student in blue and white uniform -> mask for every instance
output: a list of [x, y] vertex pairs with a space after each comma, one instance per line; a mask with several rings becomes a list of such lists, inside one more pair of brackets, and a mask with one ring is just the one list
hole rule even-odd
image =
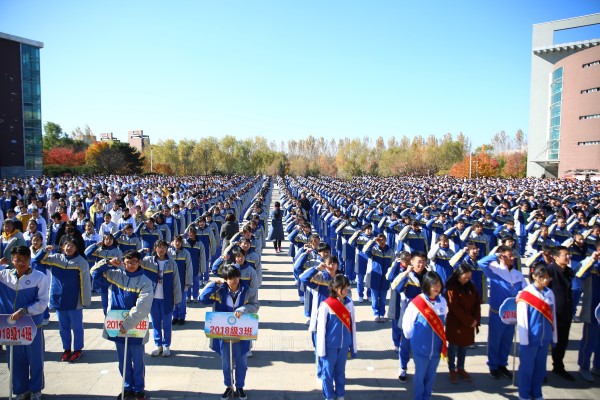
[[[329, 283], [330, 299], [322, 302], [318, 309], [316, 328], [316, 343], [317, 353], [322, 365], [321, 375], [317, 377], [322, 380], [323, 394], [326, 400], [343, 399], [345, 392], [345, 369], [348, 356], [355, 357], [357, 352], [356, 329], [356, 321], [353, 302], [348, 295], [350, 284], [349, 280], [342, 274], [336, 274]], [[342, 321], [344, 314], [340, 315], [336, 312], [336, 308], [331, 306], [328, 302], [339, 302], [339, 307], [350, 320]]]
[[[414, 400], [421, 400], [430, 399], [437, 368], [445, 343], [434, 330], [415, 305], [415, 297], [407, 307], [402, 320], [403, 335], [410, 340], [410, 345], [415, 363], [414, 390]], [[419, 295], [435, 313], [440, 319], [442, 324], [445, 324], [445, 317], [448, 311], [446, 300], [441, 295], [443, 288], [443, 284], [438, 274], [429, 270], [424, 276], [421, 285], [422, 294]]]
[[[520, 345], [519, 350], [518, 388], [520, 400], [542, 399], [542, 384], [545, 376], [549, 344], [557, 342], [557, 330], [553, 327], [556, 320], [554, 293], [547, 287], [552, 279], [545, 265], [534, 264], [533, 269], [533, 283], [524, 288], [517, 298], [517, 321]], [[548, 308], [550, 320], [533, 304], [526, 301], [522, 297], [525, 293], [529, 293], [543, 305]]]
[[490, 304], [488, 336], [488, 365], [492, 378], [497, 379], [501, 376], [511, 379], [513, 374], [507, 369], [509, 355], [514, 335], [514, 325], [505, 324], [500, 320], [499, 308], [505, 299], [509, 297], [515, 297], [527, 284], [521, 272], [514, 267], [516, 263], [514, 250], [507, 246], [499, 246], [494, 254], [489, 255], [480, 260], [478, 264], [488, 279], [490, 287], [489, 306]]
[[[217, 279], [206, 286], [200, 296], [200, 301], [204, 304], [212, 304], [214, 312], [233, 312], [237, 318], [246, 313], [258, 313], [259, 307], [257, 293], [248, 286], [241, 283], [241, 271], [233, 265], [226, 265], [221, 268], [222, 279]], [[224, 400], [231, 399], [234, 395], [231, 379], [230, 351], [233, 351], [232, 357], [235, 364], [235, 396], [242, 400], [247, 398], [244, 388], [247, 369], [247, 359], [250, 348], [250, 341], [246, 340], [228, 342], [218, 339], [211, 339], [211, 349], [221, 355], [224, 384], [227, 388], [220, 399]]]
[[[50, 279], [42, 272], [35, 270], [30, 267], [31, 252], [26, 246], [16, 246], [11, 249], [11, 263], [14, 268], [6, 268], [0, 271], [0, 314], [10, 314], [12, 320], [17, 320], [26, 315], [30, 315], [39, 329], [31, 345], [13, 347], [13, 389], [18, 398], [28, 398], [32, 400], [38, 400], [42, 398], [41, 392], [44, 386], [43, 358], [44, 350], [44, 344], [42, 324], [44, 312], [48, 306], [49, 298], [49, 289]], [[6, 361], [10, 362], [8, 356]]]

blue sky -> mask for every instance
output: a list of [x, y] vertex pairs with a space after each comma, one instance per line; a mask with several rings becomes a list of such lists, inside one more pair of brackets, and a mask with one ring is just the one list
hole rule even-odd
[[[493, 134], [502, 130], [512, 134], [521, 128], [527, 135], [532, 24], [600, 12], [600, 0], [547, 1], [533, 0], [426, 2], [388, 1], [68, 1], [0, 0], [0, 31], [40, 41], [45, 45], [41, 53], [43, 121], [57, 122], [68, 132], [87, 123], [95, 133], [111, 132], [124, 141], [129, 130], [143, 129], [154, 143], [163, 138], [189, 139], [230, 134], [242, 139], [259, 135], [275, 141], [305, 138], [310, 134], [327, 138], [430, 135], [464, 132], [476, 146], [489, 141]], [[580, 40], [576, 32], [561, 32], [559, 42]], [[600, 39], [600, 25], [579, 33]]]

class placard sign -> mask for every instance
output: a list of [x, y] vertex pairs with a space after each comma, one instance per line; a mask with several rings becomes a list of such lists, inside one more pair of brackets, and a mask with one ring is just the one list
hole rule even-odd
[[517, 325], [517, 314], [516, 297], [510, 297], [505, 299], [499, 309], [499, 314], [501, 319], [504, 324], [513, 325]]
[[37, 333], [37, 328], [31, 316], [26, 315], [16, 320], [10, 320], [10, 314], [0, 314], [0, 345], [30, 345], [33, 341]]
[[205, 333], [207, 337], [226, 340], [256, 340], [258, 333], [258, 325], [259, 319], [257, 314], [243, 314], [240, 318], [236, 318], [233, 312], [207, 312], [205, 318]]
[[127, 318], [129, 314], [129, 310], [111, 310], [107, 312], [104, 323], [105, 328], [109, 337], [121, 337], [140, 338], [144, 338], [149, 328], [149, 321], [147, 317], [138, 324], [137, 326], [130, 330], [125, 334], [120, 334], [120, 327], [125, 318]]

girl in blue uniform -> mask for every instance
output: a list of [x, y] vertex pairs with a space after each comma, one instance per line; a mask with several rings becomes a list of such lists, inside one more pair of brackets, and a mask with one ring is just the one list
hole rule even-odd
[[520, 362], [518, 373], [519, 399], [542, 399], [542, 385], [546, 372], [546, 365], [549, 343], [557, 343], [557, 332], [553, 323], [556, 319], [554, 293], [547, 287], [552, 280], [547, 269], [544, 265], [536, 264], [533, 269], [533, 283], [527, 286], [517, 297], [517, 321], [519, 334], [520, 348], [519, 354]]
[[345, 367], [348, 354], [353, 358], [356, 354], [357, 349], [356, 342], [356, 323], [353, 303], [348, 294], [350, 282], [343, 274], [336, 274], [329, 284], [329, 298], [322, 302], [318, 310], [316, 334], [317, 346], [317, 352], [322, 366], [321, 377], [324, 397], [328, 400], [332, 399], [344, 400], [345, 388]]
[[[446, 353], [446, 342], [444, 330], [445, 318], [447, 311], [447, 302], [441, 295], [443, 284], [439, 275], [433, 271], [425, 272], [421, 286], [422, 294], [415, 297], [407, 307], [402, 320], [403, 335], [410, 340], [410, 345], [415, 363], [414, 390], [414, 400], [430, 400], [437, 367], [439, 363], [441, 354]], [[426, 314], [432, 316], [427, 319]], [[433, 327], [438, 326], [438, 331]]]

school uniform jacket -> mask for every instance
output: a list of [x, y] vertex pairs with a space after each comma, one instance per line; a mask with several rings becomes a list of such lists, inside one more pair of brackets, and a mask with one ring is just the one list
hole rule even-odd
[[[536, 309], [523, 301], [517, 301], [517, 321], [520, 344], [524, 346], [536, 346], [547, 347], [552, 342], [557, 343], [557, 329], [554, 329], [553, 324], [541, 313]], [[545, 288], [540, 292], [533, 284], [529, 284], [523, 291], [529, 292], [549, 305], [552, 311], [552, 319], [555, 324], [556, 318], [556, 305], [554, 295], [551, 289]]]
[[365, 281], [366, 286], [374, 290], [387, 291], [390, 286], [390, 282], [386, 279], [386, 275], [394, 258], [394, 252], [392, 248], [386, 245], [382, 249], [373, 239], [364, 246], [363, 251], [369, 258]]
[[8, 268], [0, 271], [0, 314], [11, 314], [22, 308], [27, 308], [27, 314], [31, 316], [35, 324], [39, 327], [43, 320], [43, 314], [49, 303], [49, 288], [50, 280], [44, 273], [30, 268], [24, 275], [18, 278], [16, 269], [12, 268]]
[[189, 252], [184, 248], [178, 250], [170, 246], [168, 250], [169, 258], [174, 259], [177, 264], [180, 283], [181, 288], [185, 291], [192, 286], [193, 279], [192, 262]]
[[[106, 260], [102, 260], [95, 265], [91, 272], [94, 281], [98, 281], [105, 285], [109, 286], [109, 301], [108, 310], [129, 310], [129, 315], [123, 322], [123, 328], [128, 331], [138, 325], [150, 312], [152, 305], [154, 293], [154, 285], [150, 279], [144, 274], [144, 270], [140, 268], [136, 271], [131, 273], [121, 268], [116, 268], [106, 263]], [[139, 344], [148, 342], [148, 330], [144, 338], [129, 338], [129, 344]], [[103, 337], [112, 341], [124, 343], [124, 338], [118, 337], [110, 338], [104, 328], [103, 333]]]
[[[411, 302], [406, 309], [402, 321], [403, 334], [410, 340], [410, 346], [413, 354], [423, 357], [427, 357], [430, 359], [439, 358], [442, 347], [442, 342], [438, 335], [433, 330], [423, 315], [418, 310], [416, 306]], [[439, 296], [433, 301], [423, 294], [419, 294], [430, 304], [431, 304], [435, 312], [445, 325], [445, 318], [448, 311], [446, 300], [443, 297]]]
[[497, 314], [500, 306], [505, 299], [509, 297], [515, 297], [519, 291], [523, 289], [527, 284], [521, 272], [515, 268], [509, 269], [499, 263], [496, 253], [485, 257], [478, 261], [478, 264], [488, 279], [490, 290], [490, 297], [489, 301], [490, 307], [490, 311]]
[[[257, 293], [253, 291], [247, 286], [240, 284], [238, 296], [234, 302], [230, 294], [230, 290], [226, 283], [219, 285], [214, 282], [210, 282], [204, 289], [200, 295], [200, 301], [204, 304], [213, 304], [213, 312], [231, 312], [252, 313], [257, 313], [260, 307], [258, 299]], [[221, 355], [222, 339], [211, 339], [210, 348]], [[240, 343], [243, 355], [250, 350], [250, 340], [242, 340]]]
[[326, 357], [328, 348], [331, 351], [347, 348], [352, 358], [356, 356], [357, 350], [355, 310], [352, 300], [347, 296], [343, 301], [343, 305], [350, 311], [352, 332], [350, 333], [348, 330], [326, 302], [322, 302], [318, 309], [316, 327], [316, 349], [318, 357]]
[[[163, 274], [164, 304], [164, 312], [167, 314], [173, 311], [175, 304], [179, 304], [182, 299], [182, 292], [177, 265], [175, 261], [167, 255], [166, 263], [164, 267]], [[142, 268], [146, 276], [152, 281], [155, 289], [158, 279], [158, 270], [159, 272], [158, 260], [156, 256], [147, 256], [142, 261]]]
[[40, 260], [41, 266], [51, 269], [52, 277], [50, 287], [50, 303], [49, 307], [58, 311], [67, 311], [81, 309], [91, 304], [91, 282], [88, 262], [77, 253], [73, 256], [67, 256], [61, 253], [51, 254], [41, 250], [36, 257], [36, 261]]

